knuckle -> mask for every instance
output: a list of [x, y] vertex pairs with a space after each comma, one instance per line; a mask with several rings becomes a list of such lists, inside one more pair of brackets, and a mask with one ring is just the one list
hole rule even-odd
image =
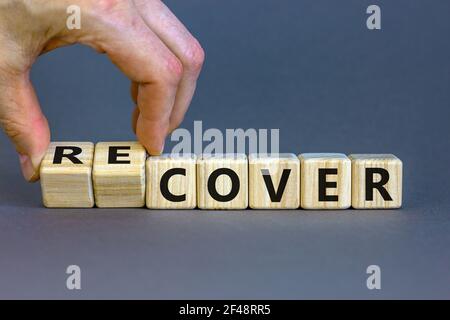
[[193, 37], [188, 43], [182, 59], [185, 67], [187, 71], [195, 73], [199, 73], [203, 65], [205, 58], [205, 53], [199, 42]]
[[103, 12], [109, 12], [114, 9], [118, 5], [119, 1], [117, 0], [97, 0], [96, 3], [97, 8], [98, 8]]
[[[135, 22], [134, 16], [127, 13], [131, 12], [130, 4], [128, 1], [114, 0], [97, 0], [95, 1], [88, 1], [88, 5], [86, 10], [90, 16], [100, 23], [100, 25], [110, 28], [116, 32], [119, 32], [125, 28], [134, 28]], [[92, 35], [90, 34], [86, 36], [87, 40], [90, 44], [97, 41], [91, 41]], [[97, 44], [93, 44], [94, 48], [100, 52], [104, 52]]]

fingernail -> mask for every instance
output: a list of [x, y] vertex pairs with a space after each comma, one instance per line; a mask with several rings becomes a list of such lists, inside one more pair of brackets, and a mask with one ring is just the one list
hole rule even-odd
[[29, 156], [27, 155], [19, 154], [19, 158], [23, 175], [26, 180], [30, 182], [33, 182], [37, 180], [39, 176], [39, 174], [38, 170], [34, 167], [32, 162]]

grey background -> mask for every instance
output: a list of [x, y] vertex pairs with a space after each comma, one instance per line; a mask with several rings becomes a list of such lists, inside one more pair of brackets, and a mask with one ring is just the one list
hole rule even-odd
[[[0, 298], [450, 298], [450, 174], [448, 166], [450, 159], [449, 125], [450, 89], [449, 1], [361, 1], [230, 0], [226, 1], [189, 0], [166, 2], [204, 45], [207, 58], [195, 98], [183, 126], [190, 129], [194, 120], [202, 120], [205, 128], [281, 128], [281, 152], [394, 153], [404, 161], [404, 209], [392, 211], [244, 211], [240, 212], [172, 211], [150, 211], [143, 209], [48, 210], [42, 207], [39, 184], [27, 184], [22, 180], [15, 152], [4, 135], [0, 135]], [[109, 141], [134, 139], [129, 125], [132, 105], [128, 92], [128, 81], [106, 58], [85, 47], [75, 46], [58, 50], [41, 57], [33, 69], [32, 76], [43, 108], [51, 124], [53, 140]], [[70, 264], [80, 265], [82, 270], [82, 291], [68, 291], [65, 287], [65, 268]], [[365, 25], [368, 4], [379, 4], [382, 9], [382, 31], [368, 31]], [[370, 264], [380, 265], [382, 272], [382, 290], [367, 291], [365, 269]]]

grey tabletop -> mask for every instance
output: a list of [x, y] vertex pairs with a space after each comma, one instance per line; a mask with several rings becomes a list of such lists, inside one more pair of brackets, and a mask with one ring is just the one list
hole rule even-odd
[[[450, 126], [450, 82], [449, 1], [315, 1], [273, 0], [219, 1], [192, 0], [166, 2], [202, 43], [207, 55], [195, 98], [182, 127], [192, 130], [194, 120], [202, 120], [204, 128], [280, 128], [280, 152], [395, 153], [404, 163], [404, 206], [401, 210], [285, 211], [154, 211], [143, 209], [47, 209], [42, 206], [39, 184], [28, 184], [22, 180], [15, 151], [4, 135], [0, 136], [0, 298], [287, 298], [450, 298]], [[134, 139], [130, 126], [132, 103], [128, 93], [128, 81], [106, 58], [85, 47], [73, 46], [43, 55], [32, 70], [32, 77], [42, 106], [51, 124], [53, 140], [92, 141], [110, 141]], [[382, 9], [382, 30], [371, 31], [366, 28], [366, 7], [376, 2]], [[70, 264], [81, 267], [81, 290], [68, 290], [66, 269]], [[379, 265], [381, 272], [381, 290], [369, 290], [366, 285], [368, 265]]]

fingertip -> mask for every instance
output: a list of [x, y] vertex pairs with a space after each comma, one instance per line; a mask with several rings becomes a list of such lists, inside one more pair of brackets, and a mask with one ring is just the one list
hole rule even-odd
[[20, 154], [19, 155], [19, 159], [21, 167], [22, 173], [26, 181], [31, 182], [35, 182], [39, 180], [40, 159], [39, 161], [33, 161], [28, 155]]
[[140, 116], [137, 122], [136, 133], [138, 140], [142, 144], [149, 154], [155, 156], [159, 155], [163, 152], [165, 143], [165, 139], [167, 135], [168, 125], [163, 123], [154, 123], [147, 121]]
[[145, 140], [138, 139], [147, 151], [149, 155], [153, 156], [157, 156], [162, 154], [164, 150], [165, 140], [159, 141], [155, 139], [150, 142]]
[[153, 156], [157, 156], [162, 154], [164, 150], [165, 141], [159, 142], [158, 142], [155, 140], [154, 139], [151, 143], [144, 141], [143, 141], [140, 139], [138, 139], [139, 141], [144, 147], [147, 151], [149, 155]]
[[43, 121], [35, 122], [32, 126], [34, 130], [32, 135], [26, 135], [21, 139], [15, 140], [16, 146], [16, 150], [19, 155], [19, 159], [23, 176], [29, 182], [35, 182], [39, 180], [40, 176], [40, 168], [41, 162], [47, 151], [50, 141], [50, 131], [46, 120], [44, 117]]

